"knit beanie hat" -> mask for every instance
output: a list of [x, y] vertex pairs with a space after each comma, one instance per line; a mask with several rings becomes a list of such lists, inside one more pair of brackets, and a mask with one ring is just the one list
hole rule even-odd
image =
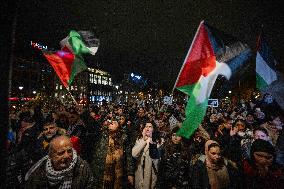
[[274, 156], [275, 154], [275, 150], [273, 146], [270, 142], [260, 139], [255, 140], [252, 144], [251, 151], [251, 156], [253, 156], [253, 153], [256, 152], [265, 152]]

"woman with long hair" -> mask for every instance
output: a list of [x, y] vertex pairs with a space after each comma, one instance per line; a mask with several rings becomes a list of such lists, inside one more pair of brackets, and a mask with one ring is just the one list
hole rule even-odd
[[156, 187], [157, 181], [160, 158], [161, 141], [157, 134], [156, 129], [153, 123], [149, 121], [145, 121], [147, 122], [141, 126], [139, 135], [132, 150], [132, 155], [136, 160], [135, 179], [135, 189], [151, 189]]

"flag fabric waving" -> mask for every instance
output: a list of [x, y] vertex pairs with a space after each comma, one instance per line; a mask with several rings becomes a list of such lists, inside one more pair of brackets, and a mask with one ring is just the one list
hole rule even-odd
[[277, 79], [277, 75], [275, 67], [276, 63], [275, 59], [274, 59], [271, 51], [267, 44], [267, 43], [263, 34], [260, 34], [257, 45], [256, 65], [256, 86], [259, 90], [263, 90], [264, 89], [274, 81], [278, 80]]
[[76, 75], [81, 72], [87, 69], [87, 67], [84, 62], [82, 55], [83, 54], [89, 53], [93, 55], [97, 52], [97, 46], [88, 47], [86, 44], [88, 40], [89, 39], [85, 40], [84, 39], [78, 32], [72, 30], [69, 35], [69, 36], [64, 39], [60, 42], [62, 49], [56, 52], [42, 52], [55, 71], [62, 83], [66, 88], [71, 85]]
[[190, 137], [198, 127], [202, 121], [206, 112], [209, 97], [218, 75], [222, 75], [228, 79], [230, 79], [231, 75], [238, 71], [249, 58], [251, 54], [251, 50], [246, 44], [242, 43], [233, 37], [222, 32], [202, 21], [199, 26], [192, 43], [176, 81], [175, 88], [190, 96], [186, 108], [186, 118], [178, 132], [178, 134], [186, 138]]
[[77, 32], [73, 30], [71, 30], [68, 36], [61, 41], [60, 44], [62, 48], [63, 49], [67, 48], [68, 49], [75, 55], [82, 54], [91, 53], [89, 54], [95, 55], [98, 49], [98, 45], [99, 41], [98, 40], [94, 38], [93, 34], [89, 31], [83, 31]]
[[44, 53], [44, 55], [51, 65], [58, 76], [62, 83], [65, 87], [66, 88], [71, 84], [77, 74], [87, 69], [87, 67], [84, 62], [81, 56], [76, 56], [70, 52], [61, 50], [54, 53]]

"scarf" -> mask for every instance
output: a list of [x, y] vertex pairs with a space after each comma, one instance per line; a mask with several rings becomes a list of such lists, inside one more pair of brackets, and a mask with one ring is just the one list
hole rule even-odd
[[71, 162], [69, 167], [63, 170], [59, 171], [54, 170], [53, 166], [52, 168], [51, 159], [49, 158], [47, 159], [46, 166], [46, 170], [48, 181], [51, 186], [54, 186], [60, 183], [61, 183], [59, 189], [70, 189], [72, 184], [73, 170], [77, 161], [77, 154], [75, 150], [73, 150], [73, 157], [72, 162]]
[[123, 175], [123, 145], [119, 146], [116, 146], [114, 138], [112, 138], [113, 134], [112, 136], [109, 136], [109, 141], [108, 139], [109, 144], [108, 146], [106, 158], [105, 163], [105, 168], [103, 178], [103, 188], [107, 189], [112, 188], [118, 189], [123, 187], [122, 179]]
[[31, 168], [27, 173], [25, 176], [25, 181], [27, 181], [33, 172], [47, 159], [45, 168], [46, 170], [46, 174], [48, 181], [51, 186], [54, 186], [60, 183], [59, 189], [71, 189], [73, 173], [73, 170], [77, 161], [78, 156], [75, 150], [73, 150], [73, 157], [72, 162], [71, 162], [69, 167], [63, 170], [59, 171], [54, 170], [54, 169], [52, 166], [51, 160], [48, 156], [48, 155], [44, 157], [31, 167]]
[[223, 160], [218, 163], [211, 162], [208, 156], [209, 152], [209, 150], [208, 148], [210, 144], [214, 144], [214, 143], [218, 144], [217, 142], [212, 140], [208, 140], [205, 144], [205, 162], [208, 174], [209, 182], [212, 189], [225, 188], [229, 186], [230, 182], [229, 176], [228, 173], [227, 168], [225, 165], [224, 160]]

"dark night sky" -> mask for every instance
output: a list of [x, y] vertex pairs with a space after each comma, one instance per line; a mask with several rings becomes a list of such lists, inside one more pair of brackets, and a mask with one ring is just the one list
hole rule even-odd
[[126, 0], [122, 1], [114, 0], [106, 0], [102, 1], [90, 0], [75, 1], [71, 0], [28, 0], [22, 1], [18, 12], [18, 24], [16, 34], [16, 54], [28, 58], [37, 58], [30, 47], [31, 40], [47, 45], [56, 49], [59, 48], [59, 41], [66, 37], [71, 29], [80, 30], [93, 30], [100, 39], [101, 43], [96, 57], [88, 57], [88, 62], [98, 62], [102, 68], [114, 75], [118, 79], [122, 78], [124, 72], [135, 72], [160, 83], [168, 83], [171, 87], [175, 81], [200, 21], [205, 20], [211, 25], [242, 40], [255, 50], [256, 39], [262, 24], [275, 57], [280, 64], [279, 68], [283, 71], [284, 50], [283, 35], [283, 11], [280, 1], [262, 1], [250, 0], [245, 1], [239, 0], [215, 1], [201, 0], [195, 1], [183, 0], [179, 1], [175, 0], [168, 1], [156, 0]]

